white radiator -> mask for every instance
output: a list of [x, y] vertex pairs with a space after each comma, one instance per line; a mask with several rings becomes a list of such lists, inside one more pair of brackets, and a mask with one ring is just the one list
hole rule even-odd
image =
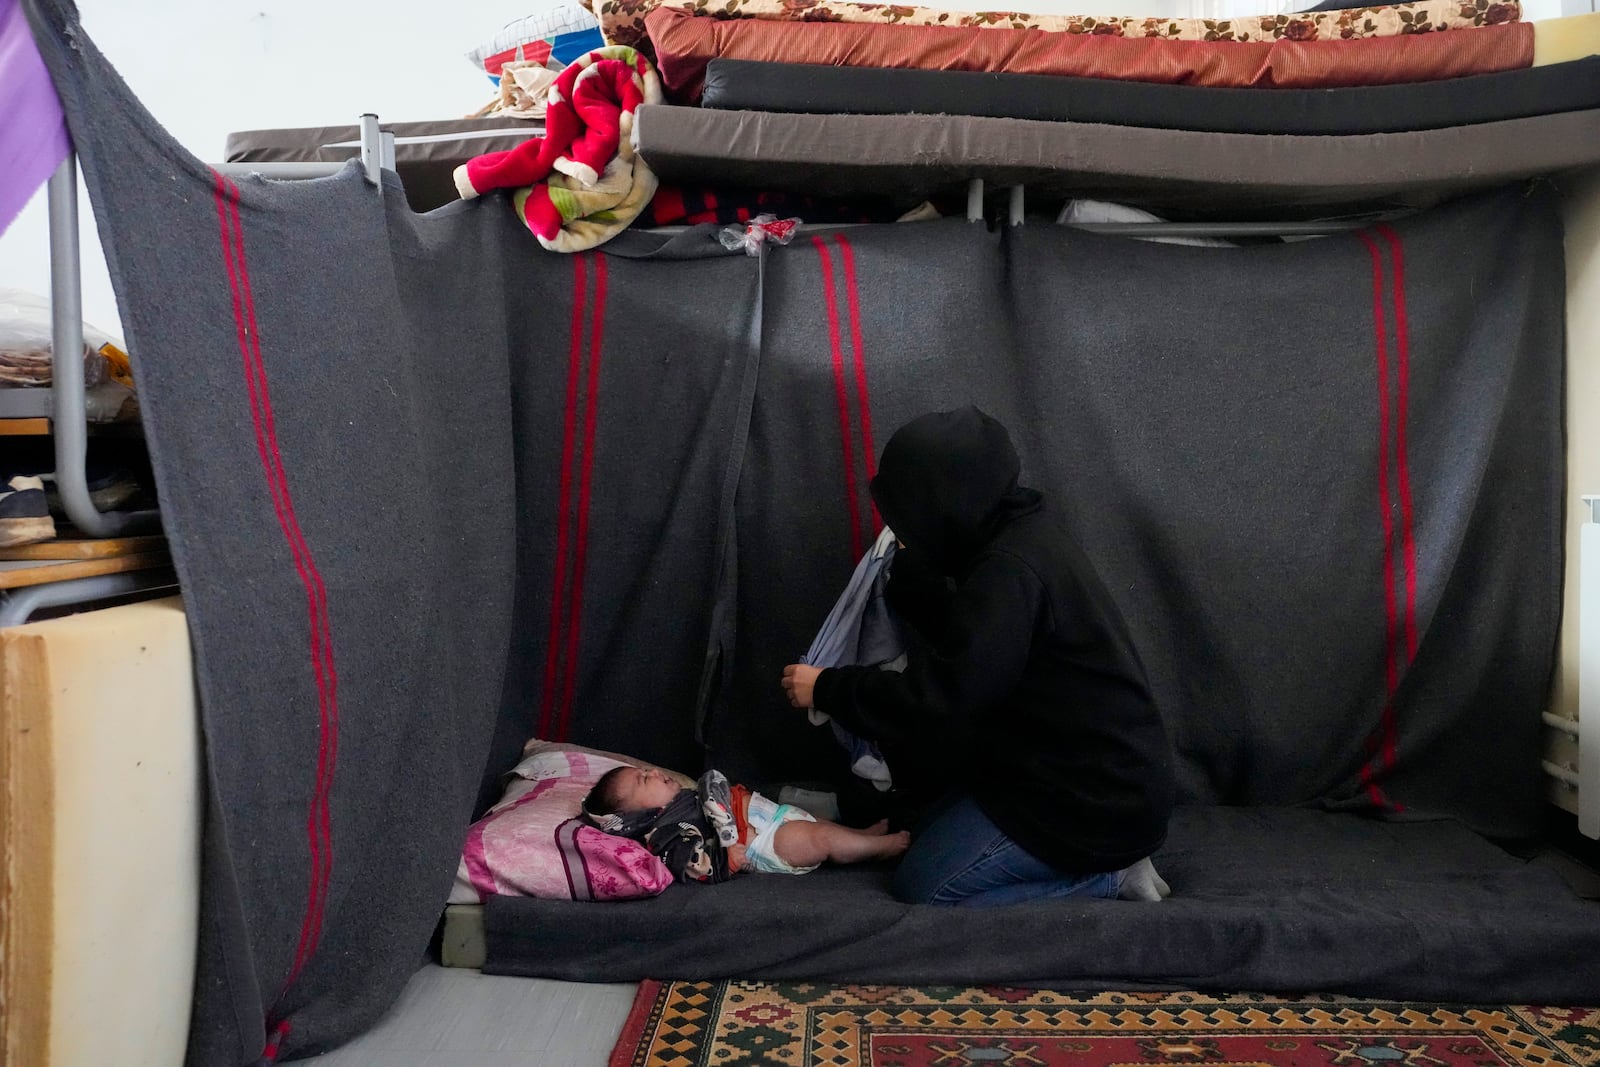
[[1553, 803], [1577, 816], [1581, 833], [1600, 839], [1600, 521], [1594, 495], [1600, 485], [1600, 422], [1593, 417], [1595, 398], [1600, 397], [1600, 276], [1600, 167], [1561, 180], [1566, 262], [1566, 423], [1567, 435], [1564, 602], [1555, 682], [1545, 717], [1544, 769], [1551, 779], [1547, 794]]

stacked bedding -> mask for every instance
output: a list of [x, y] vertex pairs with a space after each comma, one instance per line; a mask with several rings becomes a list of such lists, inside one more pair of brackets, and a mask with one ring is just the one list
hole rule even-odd
[[1600, 154], [1600, 14], [1528, 23], [1517, 3], [1421, 3], [1225, 20], [1110, 18], [959, 12], [840, 1], [817, 7], [753, 0], [722, 10], [700, 0], [682, 5], [596, 0], [596, 13], [609, 40], [634, 42], [656, 61], [669, 105], [640, 109], [639, 153], [666, 182], [722, 184], [836, 197], [890, 189], [923, 197], [974, 178], [1070, 196], [1098, 196], [1206, 218], [1424, 207], [1477, 189], [1596, 164]]
[[1345, 40], [1195, 41], [1053, 33], [1030, 30], [866, 25], [851, 23], [782, 23], [692, 16], [678, 9], [658, 8], [646, 19], [666, 91], [671, 98], [687, 102], [699, 100], [706, 66], [714, 57], [842, 66], [1056, 75], [1217, 87], [1320, 88], [1417, 82], [1531, 67], [1535, 53], [1535, 32], [1532, 24], [1516, 23], [1450, 33]]

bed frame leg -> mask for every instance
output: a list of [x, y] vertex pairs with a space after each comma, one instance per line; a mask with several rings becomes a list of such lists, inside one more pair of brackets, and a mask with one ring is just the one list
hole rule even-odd
[[107, 575], [53, 582], [0, 592], [0, 629], [24, 624], [40, 609], [74, 606], [132, 594], [177, 591], [178, 583], [174, 572], [168, 569], [158, 571]]
[[967, 207], [967, 221], [972, 222], [981, 222], [984, 218], [983, 206], [984, 192], [984, 181], [980, 179], [971, 179], [968, 184]]
[[377, 117], [374, 113], [364, 113], [360, 120], [360, 156], [367, 180], [375, 186], [380, 184], [381, 176], [383, 145]]
[[1009, 193], [1008, 214], [1009, 226], [1020, 226], [1024, 224], [1025, 212], [1025, 187], [1021, 185], [1010, 187]]
[[1580, 528], [1579, 563], [1579, 704], [1577, 727], [1579, 752], [1578, 779], [1578, 822], [1580, 832], [1587, 837], [1600, 839], [1600, 495], [1586, 495], [1581, 498], [1591, 511]]
[[75, 156], [69, 153], [48, 181], [47, 192], [51, 281], [52, 343], [51, 430], [55, 463], [54, 480], [66, 515], [82, 536], [98, 538], [114, 537], [159, 528], [159, 517], [155, 511], [101, 513], [93, 504], [86, 480], [87, 422], [85, 395], [77, 172]]

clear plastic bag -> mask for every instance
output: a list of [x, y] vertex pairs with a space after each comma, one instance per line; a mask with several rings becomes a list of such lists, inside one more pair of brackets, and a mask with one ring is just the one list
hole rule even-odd
[[[32, 292], [0, 288], [0, 386], [48, 386], [53, 379], [52, 330], [51, 306], [48, 300]], [[98, 386], [110, 378], [111, 366], [99, 350], [104, 346], [117, 347], [116, 339], [84, 323], [84, 377], [86, 387]]]
[[742, 250], [751, 256], [758, 255], [761, 246], [765, 243], [785, 245], [792, 240], [801, 222], [799, 218], [779, 219], [773, 214], [761, 214], [748, 223], [724, 227], [718, 234], [720, 243], [729, 250]]
[[137, 421], [140, 411], [137, 395], [134, 390], [118, 381], [108, 379], [100, 384], [87, 388], [85, 392], [85, 409], [87, 421], [96, 423]]

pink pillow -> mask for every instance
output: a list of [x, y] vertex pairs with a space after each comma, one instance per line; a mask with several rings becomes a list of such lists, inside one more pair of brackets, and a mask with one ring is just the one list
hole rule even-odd
[[603, 833], [579, 820], [582, 799], [606, 771], [632, 761], [576, 745], [532, 742], [523, 761], [513, 770], [503, 799], [469, 828], [450, 903], [480, 903], [491, 894], [579, 900], [623, 900], [657, 895], [673, 883], [669, 869], [640, 843]]

